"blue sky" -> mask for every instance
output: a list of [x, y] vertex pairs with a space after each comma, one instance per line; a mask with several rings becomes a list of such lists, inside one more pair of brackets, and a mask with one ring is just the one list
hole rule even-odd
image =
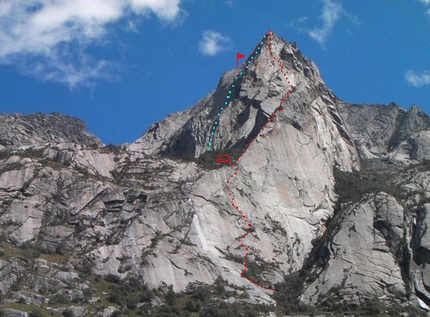
[[288, 41], [296, 42], [304, 54], [316, 62], [327, 85], [339, 97], [347, 101], [361, 103], [388, 103], [393, 101], [406, 108], [415, 103], [430, 114], [430, 0], [265, 0], [9, 0], [0, 0], [0, 113], [60, 112], [78, 117], [87, 123], [88, 130], [96, 134], [106, 143], [133, 142], [153, 123], [176, 111], [186, 109], [216, 87], [220, 76], [225, 71], [235, 67], [235, 52], [249, 54], [267, 30], [271, 30]]

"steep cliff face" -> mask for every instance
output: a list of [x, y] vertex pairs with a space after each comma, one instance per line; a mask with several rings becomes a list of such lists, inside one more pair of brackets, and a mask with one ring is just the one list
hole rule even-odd
[[430, 295], [425, 289], [429, 286], [427, 233], [429, 190], [429, 167], [427, 161], [414, 165], [404, 166], [402, 161], [396, 163], [386, 160], [375, 159], [363, 162], [365, 168], [358, 174], [336, 173], [336, 190], [339, 195], [339, 203], [325, 233], [318, 241], [307, 262], [301, 270], [307, 274], [302, 281], [305, 286], [299, 298], [305, 303], [321, 306], [326, 309], [362, 307], [370, 305], [383, 308], [383, 302], [401, 304], [397, 309], [405, 310], [405, 306], [409, 301], [429, 311]]
[[336, 292], [340, 299], [346, 301], [350, 306], [363, 304], [366, 297], [385, 298], [394, 302], [407, 297], [406, 285], [402, 277], [402, 271], [399, 264], [403, 259], [406, 245], [405, 238], [411, 236], [410, 219], [404, 216], [404, 209], [391, 195], [382, 192], [364, 197], [362, 201], [352, 204], [347, 210], [338, 231], [329, 243], [330, 257], [326, 268], [304, 293], [303, 299], [312, 304], [321, 304], [332, 299]]
[[[339, 304], [349, 308], [366, 304], [368, 299], [376, 298], [389, 303], [425, 305], [430, 299], [426, 294], [427, 276], [426, 214], [428, 202], [428, 169], [430, 122], [429, 117], [415, 106], [407, 111], [393, 104], [386, 106], [355, 105], [341, 101], [324, 85], [317, 67], [292, 44], [269, 32], [263, 37], [243, 67], [224, 73], [216, 90], [187, 110], [174, 114], [153, 125], [137, 140], [126, 148], [105, 146], [95, 137], [85, 131], [81, 121], [60, 115], [2, 115], [0, 161], [0, 222], [2, 251], [0, 255], [0, 288], [10, 302], [22, 300], [39, 305], [60, 298], [79, 303], [73, 310], [79, 315], [96, 315], [96, 299], [106, 299], [105, 286], [99, 276], [115, 281], [114, 274], [126, 280], [133, 275], [153, 289], [171, 285], [176, 292], [189, 291], [192, 283], [218, 284], [220, 277], [227, 281], [231, 301], [276, 304], [281, 309], [293, 299], [300, 305], [329, 308]], [[232, 163], [218, 163], [216, 159], [220, 153], [230, 155]], [[158, 306], [163, 296], [156, 292], [151, 305]], [[299, 276], [300, 286], [289, 284], [292, 276]], [[109, 307], [99, 314], [109, 316], [115, 308]], [[151, 300], [147, 295], [141, 305]], [[110, 303], [120, 304], [110, 296]]]

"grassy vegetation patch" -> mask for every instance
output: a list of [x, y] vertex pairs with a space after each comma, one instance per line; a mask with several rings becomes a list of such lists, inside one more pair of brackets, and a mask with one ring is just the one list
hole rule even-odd
[[64, 316], [63, 314], [55, 312], [51, 310], [35, 305], [19, 303], [1, 303], [0, 306], [0, 316], [7, 316], [3, 313], [2, 315], [1, 310], [3, 308], [7, 308], [27, 312], [29, 317], [57, 317]]

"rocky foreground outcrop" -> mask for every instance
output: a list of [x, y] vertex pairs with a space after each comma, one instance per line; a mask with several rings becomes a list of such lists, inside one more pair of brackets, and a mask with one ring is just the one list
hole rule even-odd
[[[210, 305], [201, 284], [213, 285], [210, 297], [227, 305], [257, 303], [273, 306], [247, 311], [249, 317], [259, 309], [283, 314], [296, 311], [329, 311], [374, 309], [382, 312], [394, 307], [398, 310], [429, 309], [430, 294], [428, 218], [430, 187], [430, 118], [416, 106], [406, 110], [394, 105], [355, 105], [340, 100], [324, 84], [316, 65], [302, 54], [295, 45], [269, 33], [262, 40], [244, 67], [224, 73], [216, 89], [192, 107], [152, 125], [138, 140], [127, 146], [106, 146], [87, 131], [81, 120], [61, 115], [1, 115], [0, 136], [0, 288], [5, 313], [15, 309], [30, 310], [33, 303], [53, 312], [79, 316], [109, 316], [117, 309], [123, 312], [139, 311], [161, 317], [175, 302], [173, 292], [186, 292], [181, 311], [209, 316]], [[236, 162], [235, 166], [215, 161], [220, 153], [226, 153]], [[255, 283], [242, 277], [246, 252], [247, 273]], [[282, 100], [283, 109], [274, 116]]]

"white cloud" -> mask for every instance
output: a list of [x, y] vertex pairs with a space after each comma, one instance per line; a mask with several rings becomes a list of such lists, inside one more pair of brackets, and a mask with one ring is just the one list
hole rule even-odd
[[[421, 3], [426, 6], [430, 6], [430, 0], [420, 0]], [[426, 13], [430, 15], [430, 9], [427, 9]]]
[[415, 87], [421, 87], [426, 85], [430, 85], [430, 71], [424, 71], [420, 73], [416, 73], [410, 70], [406, 72], [405, 77], [408, 83]]
[[344, 12], [341, 3], [337, 3], [331, 0], [323, 0], [323, 9], [321, 17], [323, 22], [322, 27], [307, 31], [309, 32], [307, 33], [321, 45], [324, 46], [328, 36], [332, 31], [336, 23]]
[[227, 36], [221, 34], [221, 33], [209, 30], [203, 32], [203, 37], [199, 44], [199, 48], [203, 55], [209, 56], [213, 56], [217, 55], [220, 51], [225, 50], [231, 41]]
[[174, 20], [179, 13], [180, 9], [179, 5], [182, 0], [130, 0], [131, 6], [134, 11], [142, 13], [154, 12], [160, 19], [169, 20]]
[[98, 78], [108, 76], [111, 63], [106, 61], [93, 59], [87, 55], [85, 49], [92, 44], [99, 43], [107, 36], [109, 26], [125, 17], [134, 16], [148, 16], [152, 13], [162, 21], [173, 22], [181, 13], [180, 4], [181, 0], [0, 0], [0, 64], [14, 64], [24, 73], [38, 76], [45, 80], [51, 80], [65, 83], [72, 87], [82, 83], [86, 84]]

